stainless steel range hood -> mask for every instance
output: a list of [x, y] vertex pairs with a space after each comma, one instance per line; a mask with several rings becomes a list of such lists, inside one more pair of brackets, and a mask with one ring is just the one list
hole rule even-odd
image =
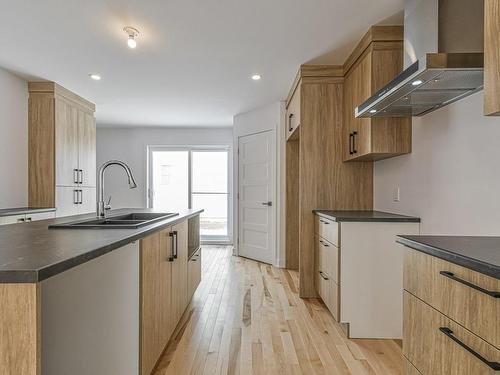
[[484, 0], [405, 0], [405, 67], [404, 71], [371, 97], [355, 109], [355, 117], [398, 117], [421, 116], [483, 89], [483, 39]]

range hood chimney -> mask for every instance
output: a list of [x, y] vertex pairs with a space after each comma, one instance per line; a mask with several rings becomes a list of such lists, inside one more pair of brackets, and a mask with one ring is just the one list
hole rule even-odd
[[355, 110], [355, 117], [399, 117], [422, 116], [483, 89], [484, 43], [484, 0], [405, 0], [404, 41], [404, 71]]

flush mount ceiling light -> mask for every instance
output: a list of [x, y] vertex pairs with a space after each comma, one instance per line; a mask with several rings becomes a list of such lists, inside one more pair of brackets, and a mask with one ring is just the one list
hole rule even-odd
[[416, 80], [412, 82], [413, 87], [414, 86], [418, 86], [422, 84], [424, 82], [421, 80]]
[[368, 112], [373, 114], [377, 112], [377, 110], [373, 109]]
[[127, 26], [123, 30], [127, 33], [128, 37], [127, 43], [128, 47], [132, 49], [136, 48], [137, 44], [136, 38], [140, 33], [138, 32], [140, 31], [135, 28]]
[[259, 74], [255, 74], [251, 76], [252, 80], [257, 81], [261, 79], [263, 77]]
[[89, 77], [94, 80], [101, 80], [101, 76], [97, 74], [93, 73], [89, 74]]

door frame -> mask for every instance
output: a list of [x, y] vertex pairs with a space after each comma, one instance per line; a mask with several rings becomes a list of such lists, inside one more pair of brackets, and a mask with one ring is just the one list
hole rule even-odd
[[240, 256], [240, 251], [239, 246], [242, 227], [240, 218], [241, 216], [240, 197], [242, 185], [240, 180], [241, 176], [240, 171], [240, 160], [239, 156], [240, 148], [240, 139], [247, 137], [267, 133], [272, 134], [272, 140], [271, 149], [273, 154], [273, 158], [272, 162], [274, 167], [274, 173], [272, 173], [272, 178], [274, 198], [272, 208], [273, 234], [274, 238], [273, 243], [273, 265], [279, 266], [279, 242], [280, 231], [278, 230], [279, 222], [278, 213], [281, 206], [278, 182], [278, 159], [279, 151], [276, 147], [277, 138], [275, 129], [269, 129], [249, 134], [238, 135], [236, 144], [237, 150], [235, 157], [235, 168], [237, 171], [235, 175], [236, 188], [237, 192], [235, 199], [235, 217], [236, 221], [235, 232], [236, 238], [235, 243], [237, 244], [234, 251], [235, 255]]
[[152, 208], [152, 189], [151, 184], [152, 172], [152, 155], [154, 151], [188, 151], [188, 204], [190, 209], [192, 206], [192, 151], [226, 151], [228, 160], [227, 183], [227, 211], [228, 231], [227, 236], [215, 236], [210, 239], [202, 239], [200, 244], [219, 244], [228, 245], [233, 243], [233, 197], [232, 170], [233, 172], [232, 163], [233, 158], [232, 151], [232, 146], [227, 144], [222, 144], [218, 145], [146, 145], [146, 169], [147, 173], [146, 178], [146, 200], [148, 208]]

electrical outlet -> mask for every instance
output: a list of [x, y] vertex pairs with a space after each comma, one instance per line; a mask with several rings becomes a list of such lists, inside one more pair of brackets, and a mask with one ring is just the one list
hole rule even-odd
[[400, 202], [400, 190], [399, 186], [398, 186], [394, 188], [393, 195], [393, 201], [396, 202]]

